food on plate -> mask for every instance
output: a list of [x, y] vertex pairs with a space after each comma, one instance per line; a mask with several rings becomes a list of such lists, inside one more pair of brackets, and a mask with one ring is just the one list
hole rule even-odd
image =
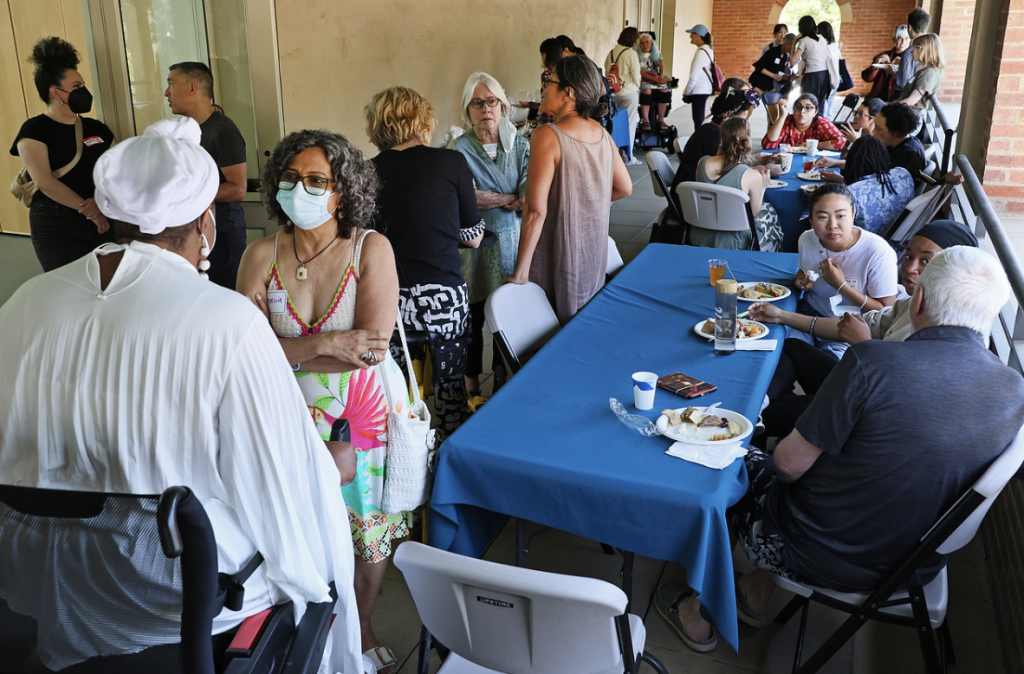
[[754, 285], [744, 288], [739, 294], [740, 298], [751, 299], [759, 299], [767, 297], [776, 298], [784, 294], [784, 289], [771, 283], [758, 283]]
[[677, 426], [683, 423], [683, 420], [681, 414], [671, 409], [662, 410], [662, 414], [668, 418], [668, 422], [669, 426]]
[[[766, 332], [766, 328], [763, 326], [754, 322], [741, 319], [737, 321], [737, 338], [742, 339], [746, 339], [758, 337]], [[708, 318], [699, 330], [706, 335], [713, 336], [715, 327], [715, 318]]]
[[[712, 429], [716, 431], [708, 439], [714, 442], [732, 439], [742, 434], [742, 427], [737, 422], [713, 414], [707, 415], [699, 409], [694, 407], [688, 407], [678, 413], [668, 409], [661, 411], [668, 418], [668, 427], [680, 427], [673, 437], [699, 439], [700, 435], [694, 436], [695, 430], [701, 428]], [[693, 430], [688, 430], [687, 425], [693, 427]]]

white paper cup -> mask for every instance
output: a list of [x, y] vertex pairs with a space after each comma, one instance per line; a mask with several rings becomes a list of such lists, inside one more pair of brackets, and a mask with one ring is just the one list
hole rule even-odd
[[790, 153], [780, 153], [780, 161], [781, 169], [783, 174], [788, 174], [792, 168], [793, 160], [793, 155]]
[[658, 376], [654, 373], [648, 372], [637, 372], [632, 375], [635, 408], [639, 410], [649, 410], [653, 408]]
[[808, 139], [805, 143], [808, 156], [809, 155], [816, 155], [818, 151], [818, 147], [819, 141], [816, 139]]

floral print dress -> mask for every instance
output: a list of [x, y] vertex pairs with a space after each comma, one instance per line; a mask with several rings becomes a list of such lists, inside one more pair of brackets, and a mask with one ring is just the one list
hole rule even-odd
[[[381, 510], [386, 458], [388, 404], [381, 381], [386, 376], [391, 392], [405, 391], [404, 397], [396, 402], [397, 412], [407, 414], [411, 405], [405, 376], [391, 357], [385, 357], [384, 361], [373, 367], [341, 373], [296, 372], [297, 381], [321, 437], [328, 441], [333, 423], [339, 418], [347, 418], [351, 431], [351, 440], [357, 451], [357, 471], [353, 481], [341, 489], [347, 507], [355, 554], [371, 564], [381, 561], [390, 556], [392, 539], [407, 537], [412, 519], [411, 512], [388, 516]], [[271, 314], [271, 326], [280, 338], [298, 337], [333, 330], [350, 330], [354, 327], [360, 253], [363, 241], [370, 231], [364, 230], [354, 246], [352, 260], [327, 312], [312, 324], [307, 324], [295, 310], [289, 298], [284, 314]], [[275, 256], [268, 275], [267, 290], [285, 290], [276, 262], [277, 244], [275, 240]]]

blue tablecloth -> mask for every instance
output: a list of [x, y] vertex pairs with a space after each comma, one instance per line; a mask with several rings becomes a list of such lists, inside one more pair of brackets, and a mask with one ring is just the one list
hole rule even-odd
[[786, 252], [798, 252], [798, 241], [800, 234], [809, 227], [801, 226], [801, 219], [808, 206], [808, 201], [806, 196], [800, 192], [800, 187], [809, 184], [819, 185], [822, 183], [809, 183], [798, 178], [797, 174], [803, 172], [803, 167], [806, 154], [794, 154], [793, 164], [790, 172], [779, 179], [788, 183], [785, 187], [765, 190], [765, 199], [774, 206], [779, 216], [779, 222], [784, 234], [782, 250]]
[[632, 157], [632, 150], [630, 147], [630, 135], [628, 114], [626, 108], [618, 108], [616, 114], [612, 120], [612, 128], [611, 135], [616, 147], [627, 149], [627, 153]]
[[[429, 539], [433, 546], [477, 557], [512, 515], [657, 559], [673, 561], [687, 570], [689, 584], [700, 592], [724, 638], [736, 648], [738, 639], [732, 566], [725, 511], [745, 493], [748, 479], [741, 460], [718, 472], [666, 455], [669, 439], [644, 437], [620, 423], [609, 409], [609, 398], [617, 398], [633, 413], [631, 373], [646, 370], [664, 375], [679, 371], [717, 385], [719, 390], [696, 401], [700, 406], [717, 402], [755, 421], [780, 354], [787, 330], [773, 325], [767, 338], [778, 338], [777, 350], [717, 356], [709, 342], [693, 333], [695, 324], [713, 315], [714, 289], [709, 285], [708, 257], [725, 257], [738, 280], [791, 283], [798, 267], [797, 255], [651, 244], [575, 317], [442, 447], [431, 504]], [[653, 410], [642, 414], [654, 420], [664, 408], [686, 406], [685, 399], [658, 388]], [[795, 309], [795, 293], [780, 303], [785, 310]]]

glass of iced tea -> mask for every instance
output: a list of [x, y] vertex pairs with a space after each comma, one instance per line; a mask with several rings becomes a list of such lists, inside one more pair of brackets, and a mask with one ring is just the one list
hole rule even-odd
[[715, 286], [718, 280], [723, 279], [725, 276], [727, 261], [723, 259], [709, 259], [710, 285]]

